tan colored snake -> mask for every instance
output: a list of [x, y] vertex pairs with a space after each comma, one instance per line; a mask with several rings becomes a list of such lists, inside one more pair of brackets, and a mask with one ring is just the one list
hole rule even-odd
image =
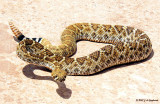
[[[28, 38], [23, 35], [13, 24], [14, 23], [10, 22], [10, 27], [16, 37], [19, 41], [19, 43], [17, 47], [17, 53], [18, 57], [27, 62], [44, 66], [52, 70], [52, 75], [55, 81], [64, 81], [67, 75], [88, 75], [93, 74], [112, 66], [131, 62], [138, 61], [145, 59], [149, 56], [152, 50], [152, 45], [150, 40], [148, 36], [142, 31], [128, 26], [112, 25], [108, 25], [89, 23], [78, 23], [68, 26], [63, 32], [61, 36], [61, 38], [62, 44], [58, 46], [53, 46], [47, 39], [39, 38]], [[85, 40], [103, 43], [107, 43], [106, 46], [90, 54], [83, 57], [74, 58], [70, 58], [70, 56], [74, 54], [76, 51], [77, 45], [76, 47], [76, 41], [80, 40]]]

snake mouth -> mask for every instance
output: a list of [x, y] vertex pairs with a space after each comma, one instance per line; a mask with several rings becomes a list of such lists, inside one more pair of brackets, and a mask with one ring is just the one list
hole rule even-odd
[[66, 77], [65, 75], [64, 78], [59, 78], [58, 76], [54, 76], [53, 79], [58, 82], [62, 82], [65, 81]]

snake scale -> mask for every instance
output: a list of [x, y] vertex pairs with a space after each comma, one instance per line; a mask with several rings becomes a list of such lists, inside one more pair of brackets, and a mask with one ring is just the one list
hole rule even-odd
[[[43, 38], [28, 38], [23, 35], [19, 30], [20, 29], [16, 28], [12, 22], [9, 23], [11, 29], [15, 36], [19, 41], [16, 52], [19, 58], [30, 63], [35, 64], [46, 67], [52, 71], [51, 75], [55, 81], [64, 81], [67, 75], [88, 75], [96, 73], [107, 68], [115, 65], [133, 62], [142, 60], [147, 58], [150, 54], [152, 50], [152, 45], [150, 40], [148, 36], [142, 31], [138, 29], [133, 28], [133, 27], [117, 25], [109, 25], [90, 23], [76, 23], [67, 27], [66, 28], [63, 32], [61, 36], [61, 42], [62, 44], [58, 46], [53, 46], [47, 39]], [[83, 57], [73, 58], [69, 57], [72, 56], [76, 51], [76, 42], [80, 40], [84, 40], [103, 43], [107, 43], [106, 46], [105, 46], [94, 52], [90, 54]]]

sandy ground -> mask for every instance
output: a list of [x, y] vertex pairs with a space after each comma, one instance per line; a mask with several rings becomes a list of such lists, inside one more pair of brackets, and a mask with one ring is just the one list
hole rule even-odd
[[[160, 38], [160, 0], [0, 0], [0, 104], [130, 104], [143, 103], [156, 104], [160, 103]], [[64, 83], [55, 83], [50, 76], [50, 72], [47, 72], [44, 68], [26, 63], [18, 58], [16, 54], [16, 48], [17, 44], [13, 37], [12, 33], [8, 26], [8, 20], [13, 20], [16, 26], [28, 37], [41, 37], [49, 39], [55, 45], [60, 45], [60, 36], [65, 27], [74, 23], [89, 22], [102, 24], [123, 25], [132, 26], [140, 29], [146, 32], [152, 41], [153, 51], [150, 57], [145, 61], [109, 68], [98, 74], [90, 76], [68, 76]], [[73, 57], [77, 57], [87, 55], [105, 45], [83, 41], [78, 43], [78, 53]], [[159, 101], [152, 101], [157, 100]]]

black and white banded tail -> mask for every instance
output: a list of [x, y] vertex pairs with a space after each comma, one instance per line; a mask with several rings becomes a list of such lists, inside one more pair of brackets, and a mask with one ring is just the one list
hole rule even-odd
[[25, 39], [30, 39], [35, 41], [39, 43], [41, 42], [42, 38], [27, 38]]
[[12, 22], [9, 22], [10, 27], [15, 36], [18, 40], [19, 41], [21, 41], [25, 39], [30, 39], [40, 43], [42, 39], [43, 38], [30, 38], [26, 37], [21, 33], [17, 27], [16, 28]]

